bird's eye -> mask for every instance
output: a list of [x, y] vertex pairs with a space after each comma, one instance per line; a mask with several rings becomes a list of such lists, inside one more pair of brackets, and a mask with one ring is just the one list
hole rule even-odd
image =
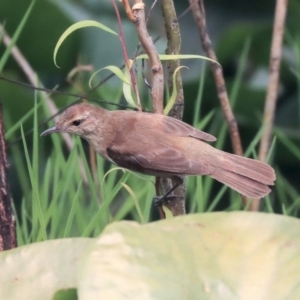
[[72, 122], [73, 127], [74, 126], [79, 126], [81, 124], [81, 120], [79, 119], [75, 120]]

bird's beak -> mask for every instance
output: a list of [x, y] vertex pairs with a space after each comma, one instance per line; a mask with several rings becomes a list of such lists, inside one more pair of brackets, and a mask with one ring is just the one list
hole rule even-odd
[[42, 132], [40, 136], [45, 136], [52, 133], [59, 132], [59, 130], [56, 125], [48, 129], [43, 132]]

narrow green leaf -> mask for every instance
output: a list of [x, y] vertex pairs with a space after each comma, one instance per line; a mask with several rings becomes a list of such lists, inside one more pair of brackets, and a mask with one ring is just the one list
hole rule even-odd
[[[159, 54], [159, 58], [162, 60], [174, 60], [191, 59], [201, 59], [213, 62], [214, 63], [216, 63], [221, 66], [217, 61], [211, 59], [204, 56], [198, 55], [185, 54], [175, 55]], [[142, 54], [138, 56], [137, 55], [136, 59], [148, 59], [148, 55], [146, 54]]]
[[[137, 107], [137, 105], [134, 100], [132, 96], [132, 91], [131, 86], [133, 85], [123, 82], [123, 93], [126, 100], [131, 106], [136, 107]], [[125, 67], [125, 75], [127, 79], [131, 82], [130, 71], [126, 65]], [[132, 61], [130, 60], [129, 64], [132, 65]]]
[[163, 205], [163, 210], [165, 214], [165, 219], [172, 219], [174, 217], [172, 213], [168, 207], [164, 206]]
[[94, 228], [96, 223], [99, 222], [99, 218], [101, 218], [102, 214], [106, 211], [108, 207], [113, 200], [116, 195], [122, 187], [121, 183], [119, 182], [126, 182], [130, 174], [129, 172], [125, 172], [118, 183], [114, 186], [113, 190], [107, 195], [106, 196], [98, 210], [92, 219], [89, 223], [82, 235], [82, 237], [86, 237], [90, 235]]
[[62, 34], [57, 43], [55, 47], [53, 57], [55, 65], [58, 67], [57, 63], [56, 62], [56, 56], [59, 48], [66, 38], [73, 32], [79, 29], [87, 27], [96, 27], [101, 29], [109, 33], [116, 35], [118, 35], [117, 33], [101, 23], [96, 21], [90, 20], [85, 20], [76, 23], [72, 25]]
[[168, 114], [172, 108], [176, 100], [177, 95], [176, 80], [176, 76], [180, 69], [183, 68], [188, 68], [184, 66], [182, 66], [177, 68], [176, 68], [173, 75], [173, 87], [172, 94], [164, 110], [164, 115], [168, 115]]
[[115, 74], [117, 77], [125, 83], [129, 85], [131, 84], [131, 82], [128, 78], [123, 72], [120, 68], [113, 65], [109, 65], [109, 66], [102, 68], [94, 73], [90, 78], [89, 83], [89, 87], [92, 88], [92, 81], [96, 75], [102, 71], [103, 70], [108, 70]]
[[43, 240], [47, 240], [47, 234], [45, 224], [44, 216], [40, 206], [39, 192], [39, 188], [37, 184], [33, 168], [30, 159], [23, 129], [22, 125], [21, 128], [21, 134], [23, 142], [26, 160], [29, 173], [30, 180], [32, 188], [33, 197], [32, 202], [33, 200], [32, 207], [32, 214], [33, 222], [32, 227], [34, 234], [34, 238], [38, 239], [37, 233], [38, 234], [42, 235], [39, 237]]
[[140, 207], [139, 202], [136, 195], [130, 187], [126, 184], [122, 182], [121, 183], [124, 188], [125, 188], [132, 198], [134, 202], [136, 208], [141, 221], [141, 223], [145, 223], [145, 221]]
[[72, 221], [74, 217], [75, 211], [75, 205], [77, 202], [80, 194], [79, 192], [81, 188], [82, 184], [82, 181], [81, 181], [76, 192], [76, 194], [73, 200], [72, 207], [71, 205], [71, 210], [69, 214], [65, 229], [64, 236], [65, 238], [69, 236], [70, 234], [71, 229]]

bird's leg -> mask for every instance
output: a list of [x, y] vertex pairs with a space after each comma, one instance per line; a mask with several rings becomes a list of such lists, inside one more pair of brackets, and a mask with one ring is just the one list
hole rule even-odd
[[172, 179], [174, 179], [176, 182], [174, 186], [166, 193], [162, 196], [156, 196], [153, 198], [155, 207], [156, 206], [161, 206], [175, 200], [176, 196], [175, 195], [171, 195], [176, 188], [183, 184], [183, 179], [179, 176], [173, 176]]

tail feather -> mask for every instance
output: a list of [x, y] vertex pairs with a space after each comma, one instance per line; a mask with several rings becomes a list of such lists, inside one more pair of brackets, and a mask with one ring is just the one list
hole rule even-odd
[[222, 155], [223, 159], [218, 166], [217, 170], [211, 175], [211, 177], [227, 185], [247, 197], [252, 198], [260, 198], [265, 196], [270, 193], [270, 189], [267, 185], [273, 185], [276, 178], [275, 174], [274, 169], [264, 162], [235, 155], [226, 153], [226, 156]]
[[227, 162], [222, 165], [222, 169], [223, 169], [237, 173], [256, 180], [263, 183], [267, 185], [273, 185], [276, 178], [275, 174], [274, 169], [267, 164], [261, 161], [248, 158], [232, 154], [226, 153], [225, 160]]

